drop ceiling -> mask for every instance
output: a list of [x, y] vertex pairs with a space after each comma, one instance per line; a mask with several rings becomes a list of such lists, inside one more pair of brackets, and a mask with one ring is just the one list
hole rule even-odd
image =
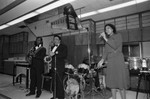
[[[0, 15], [0, 25], [1, 25], [10, 21], [16, 18], [32, 11], [47, 4], [52, 2], [54, 0], [23, 0], [23, 2], [10, 9], [4, 13]], [[97, 10], [103, 8], [111, 6], [125, 2], [132, 1], [130, 0], [76, 0], [71, 3], [71, 4], [75, 10], [78, 15], [82, 15], [81, 14]], [[108, 12], [104, 13], [102, 13], [95, 15], [80, 19], [83, 20], [88, 19], [92, 19], [95, 21], [104, 20], [102, 19], [107, 19], [111, 18], [125, 15], [140, 12], [150, 10], [150, 0], [149, 1], [137, 5], [131, 6], [124, 8]], [[31, 31], [27, 28], [17, 28], [20, 27], [22, 25], [24, 25], [24, 22], [22, 22], [15, 25], [2, 30], [0, 30], [0, 35], [7, 34], [5, 35], [10, 35], [14, 33], [17, 33], [21, 31]], [[14, 2], [16, 2], [19, 0], [0, 0], [0, 10], [2, 10], [4, 9]]]

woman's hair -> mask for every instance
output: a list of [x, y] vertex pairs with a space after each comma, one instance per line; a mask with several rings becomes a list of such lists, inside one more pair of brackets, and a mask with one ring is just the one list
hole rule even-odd
[[118, 33], [116, 31], [116, 27], [112, 24], [106, 24], [104, 28], [105, 33], [106, 31], [106, 26], [108, 26], [112, 28], [114, 34]]

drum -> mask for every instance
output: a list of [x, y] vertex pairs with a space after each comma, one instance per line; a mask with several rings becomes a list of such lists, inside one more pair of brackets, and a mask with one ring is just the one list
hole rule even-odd
[[73, 74], [74, 74], [74, 68], [71, 64], [67, 64], [66, 66], [65, 64], [65, 73], [70, 75]]
[[150, 59], [148, 58], [143, 58], [142, 61], [142, 70], [147, 70], [145, 71], [150, 70]]
[[77, 75], [70, 75], [72, 76], [68, 75], [70, 76], [65, 76], [64, 81], [63, 79], [64, 91], [65, 91], [67, 95], [72, 96], [76, 96], [79, 92], [80, 89], [82, 89], [82, 91], [85, 87], [85, 81], [83, 77], [82, 79]]
[[89, 72], [89, 66], [85, 64], [79, 64], [78, 67], [78, 74], [81, 75], [79, 74], [83, 75], [87, 75]]
[[143, 68], [142, 67], [142, 59], [141, 61], [140, 57], [130, 57], [129, 60], [129, 64], [130, 70], [133, 69], [135, 70]]
[[147, 58], [147, 67], [149, 71], [150, 69], [150, 58]]
[[92, 69], [88, 72], [90, 73], [87, 75], [88, 78], [92, 77], [96, 77], [97, 73], [96, 70]]

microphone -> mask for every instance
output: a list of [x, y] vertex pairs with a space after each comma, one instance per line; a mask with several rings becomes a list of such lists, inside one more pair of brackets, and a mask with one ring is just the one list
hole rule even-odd
[[99, 38], [100, 38], [104, 37], [102, 35], [102, 32], [99, 36]]
[[100, 34], [99, 37], [100, 39], [102, 36], [102, 34]]
[[102, 32], [99, 36], [99, 38], [102, 38], [104, 33], [106, 32]]

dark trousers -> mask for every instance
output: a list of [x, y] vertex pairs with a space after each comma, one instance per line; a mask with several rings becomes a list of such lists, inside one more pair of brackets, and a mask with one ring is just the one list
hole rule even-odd
[[37, 94], [41, 94], [42, 78], [42, 75], [41, 70], [36, 68], [32, 67], [30, 71], [30, 80], [31, 78], [30, 87], [30, 91], [31, 93], [35, 93], [36, 87], [37, 89]]
[[[56, 97], [54, 98], [63, 99], [64, 99], [65, 95], [64, 97], [64, 91], [63, 82], [64, 72], [60, 72], [56, 71], [56, 82], [54, 82], [55, 78], [55, 73], [53, 69], [52, 72], [53, 70], [52, 77], [52, 87], [53, 95], [54, 97], [54, 92], [56, 92]], [[56, 89], [55, 91], [54, 87], [55, 85]]]

